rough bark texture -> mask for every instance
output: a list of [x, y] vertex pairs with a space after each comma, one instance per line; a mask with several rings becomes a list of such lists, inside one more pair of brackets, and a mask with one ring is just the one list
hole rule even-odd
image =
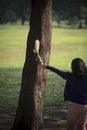
[[41, 44], [40, 45], [40, 55], [46, 64], [47, 63], [49, 62], [50, 51], [51, 35], [51, 26], [52, 20], [51, 22], [52, 10], [52, 1], [50, 0], [32, 0], [32, 8], [30, 26], [30, 31], [27, 40], [27, 44], [26, 57], [22, 75], [21, 91], [20, 92], [19, 101], [15, 119], [12, 129], [13, 130], [42, 130], [43, 128], [43, 93], [46, 82], [46, 77], [47, 71], [42, 68], [39, 63], [35, 62], [35, 59], [33, 51], [36, 38], [37, 39], [39, 39]]

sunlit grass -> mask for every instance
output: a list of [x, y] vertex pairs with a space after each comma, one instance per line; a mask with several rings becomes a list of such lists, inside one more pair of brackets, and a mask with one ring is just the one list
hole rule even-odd
[[23, 66], [24, 58], [25, 58], [26, 44], [28, 32], [28, 27], [26, 26], [12, 26], [6, 25], [8, 26], [0, 26], [0, 62], [1, 60], [0, 65], [0, 67], [18, 67], [22, 66], [21, 67]]
[[87, 35], [87, 30], [86, 29], [80, 30], [82, 29], [63, 29], [59, 28], [61, 29], [55, 28], [53, 28], [53, 31], [52, 36], [53, 34], [52, 40], [53, 44], [62, 44], [60, 43], [64, 44], [62, 43], [66, 44], [68, 43], [71, 44], [69, 43], [77, 44], [75, 43], [79, 44], [77, 43], [87, 42], [87, 37], [86, 39]]
[[83, 59], [87, 62], [87, 58], [86, 54], [87, 50], [87, 30], [85, 29], [63, 29], [53, 28], [52, 39], [52, 45], [51, 58], [50, 63], [57, 66], [62, 67], [64, 69], [69, 69], [69, 66], [71, 65], [69, 65], [72, 59], [76, 57], [79, 57]]

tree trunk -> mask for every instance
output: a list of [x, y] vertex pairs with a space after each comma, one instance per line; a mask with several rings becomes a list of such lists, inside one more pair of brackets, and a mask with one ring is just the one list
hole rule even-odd
[[30, 26], [30, 31], [27, 40], [27, 44], [26, 57], [22, 75], [21, 91], [20, 92], [19, 101], [17, 110], [16, 115], [12, 129], [13, 130], [42, 130], [43, 128], [43, 94], [44, 88], [46, 84], [46, 79], [47, 71], [43, 69], [39, 63], [35, 61], [34, 53], [33, 52], [35, 41], [37, 39], [41, 40], [40, 41], [40, 55], [46, 64], [48, 64], [50, 55], [50, 45], [51, 41], [52, 17], [51, 19], [52, 13], [52, 0], [33, 0], [31, 1], [32, 5], [31, 17]]

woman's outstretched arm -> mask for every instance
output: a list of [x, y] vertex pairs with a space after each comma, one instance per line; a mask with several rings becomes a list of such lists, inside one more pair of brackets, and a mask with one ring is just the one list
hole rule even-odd
[[54, 67], [50, 66], [46, 66], [46, 68], [55, 73], [56, 73], [64, 79], [67, 80], [69, 78], [70, 74], [69, 72], [66, 72]]

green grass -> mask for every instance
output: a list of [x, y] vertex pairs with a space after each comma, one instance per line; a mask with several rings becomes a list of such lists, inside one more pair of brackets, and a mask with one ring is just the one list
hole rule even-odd
[[[17, 106], [19, 93], [20, 91], [22, 70], [25, 58], [26, 48], [26, 42], [29, 28], [27, 25], [23, 26], [19, 25], [0, 25], [0, 112], [3, 111], [9, 112], [11, 111], [15, 111]], [[64, 70], [69, 70], [70, 72], [70, 67], [71, 61], [73, 58], [78, 57], [82, 58], [87, 64], [87, 30], [85, 29], [71, 29], [53, 28], [52, 35], [52, 43], [50, 61], [50, 65], [57, 67]], [[63, 94], [65, 81], [55, 74], [49, 71], [48, 74], [47, 81], [47, 85], [45, 89], [44, 105], [45, 104], [52, 104], [65, 105], [65, 104], [63, 100]]]
[[55, 29], [54, 27], [53, 32], [52, 45], [51, 58], [50, 63], [57, 66], [62, 68], [65, 69], [70, 69], [70, 64], [72, 59], [76, 57], [79, 57], [84, 58], [82, 59], [86, 61], [87, 59], [86, 55], [87, 47], [87, 30], [83, 29], [84, 30], [78, 29]]
[[0, 62], [1, 60], [0, 65], [0, 67], [20, 67], [20, 66], [22, 67], [24, 60], [25, 55], [26, 43], [28, 31], [28, 27], [26, 26], [11, 26], [7, 25], [9, 26], [0, 26]]

